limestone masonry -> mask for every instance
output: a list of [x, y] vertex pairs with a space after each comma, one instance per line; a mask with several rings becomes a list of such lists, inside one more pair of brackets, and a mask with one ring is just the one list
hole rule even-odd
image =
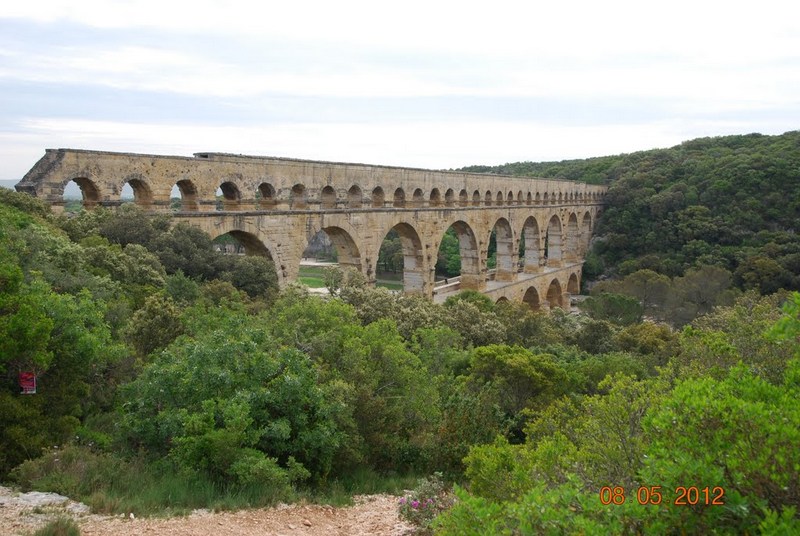
[[[567, 306], [570, 293], [578, 293], [583, 259], [607, 188], [563, 180], [523, 178], [497, 175], [214, 153], [196, 153], [193, 158], [50, 148], [15, 187], [47, 201], [56, 211], [64, 208], [63, 188], [72, 180], [80, 187], [85, 208], [120, 206], [123, 185], [130, 184], [136, 205], [151, 211], [170, 211], [171, 193], [176, 186], [182, 199], [174, 220], [198, 226], [214, 237], [229, 233], [243, 244], [250, 254], [268, 255], [275, 263], [281, 286], [297, 278], [301, 255], [312, 236], [324, 229], [337, 248], [340, 265], [360, 271], [374, 282], [378, 253], [384, 237], [393, 228], [400, 234], [404, 255], [404, 291], [442, 298], [446, 293], [468, 288], [480, 290], [496, 300], [526, 301], [532, 307]], [[434, 288], [434, 271], [440, 241], [449, 226], [454, 226], [460, 243], [462, 274], [457, 281]], [[496, 229], [497, 269], [489, 272], [486, 267], [489, 236]], [[520, 239], [525, 243], [525, 259], [517, 259]], [[217, 191], [222, 190], [222, 203], [217, 203]]]

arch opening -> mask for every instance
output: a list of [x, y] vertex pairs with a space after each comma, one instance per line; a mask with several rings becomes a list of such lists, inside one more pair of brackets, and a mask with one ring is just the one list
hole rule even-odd
[[540, 269], [540, 250], [541, 246], [539, 225], [534, 216], [530, 216], [525, 222], [523, 226], [519, 252], [520, 262], [520, 266], [525, 273], [537, 273]]
[[467, 206], [469, 202], [469, 197], [468, 193], [466, 189], [462, 189], [459, 193], [458, 205], [462, 207]]
[[331, 267], [338, 267], [344, 270], [362, 271], [361, 253], [355, 241], [347, 231], [337, 226], [329, 226], [321, 229], [310, 237], [300, 260], [299, 281], [310, 288], [326, 288], [327, 269]]
[[363, 204], [363, 193], [361, 188], [357, 185], [353, 185], [348, 191], [347, 200], [347, 204], [348, 208], [355, 209], [362, 208]]
[[438, 188], [432, 188], [429, 198], [429, 206], [434, 207], [441, 205], [441, 196], [440, 192]]
[[256, 199], [257, 199], [259, 208], [264, 209], [273, 209], [277, 205], [276, 192], [274, 187], [269, 183], [264, 182], [259, 185], [256, 194]]
[[531, 286], [526, 291], [523, 297], [523, 303], [527, 304], [531, 310], [540, 310], [541, 305], [538, 292], [535, 287]]
[[576, 295], [580, 293], [580, 285], [577, 274], [572, 273], [569, 278], [567, 286], [567, 292], [571, 295]]
[[545, 246], [545, 254], [547, 266], [551, 266], [556, 267], [561, 265], [562, 259], [562, 228], [560, 219], [557, 215], [553, 215], [549, 221], [547, 231]]
[[77, 212], [83, 209], [90, 210], [98, 205], [100, 201], [99, 191], [94, 182], [85, 177], [79, 177], [71, 180], [66, 183], [62, 194], [62, 200], [64, 204], [64, 210], [67, 212]]
[[120, 199], [120, 203], [133, 202], [141, 208], [146, 209], [151, 208], [153, 203], [153, 194], [148, 184], [140, 179], [133, 178], [125, 182], [121, 188]]
[[445, 205], [449, 207], [450, 207], [454, 206], [456, 201], [455, 198], [455, 193], [453, 189], [449, 188], [445, 193]]
[[331, 186], [327, 184], [320, 192], [320, 209], [332, 209], [336, 208], [337, 197], [335, 189]]
[[481, 289], [483, 279], [480, 275], [480, 256], [476, 237], [471, 227], [465, 221], [457, 221], [448, 228], [442, 237], [439, 245], [435, 270], [435, 278], [439, 281], [449, 282], [451, 278], [460, 277], [461, 289]]
[[475, 190], [473, 193], [472, 198], [472, 205], [475, 206], [479, 206], [481, 202], [481, 196], [479, 191]]
[[423, 207], [425, 199], [424, 198], [424, 192], [418, 188], [413, 191], [412, 197], [412, 206], [416, 208]]
[[226, 210], [224, 211], [237, 210], [240, 208], [241, 194], [239, 189], [236, 184], [230, 181], [227, 181], [220, 184], [215, 193], [216, 201], [216, 210]]
[[199, 199], [196, 185], [190, 180], [184, 179], [177, 182], [173, 187], [171, 195], [171, 205], [174, 210], [187, 211], [199, 211]]
[[579, 248], [580, 238], [577, 217], [575, 213], [569, 215], [566, 232], [566, 252], [565, 256], [568, 260], [575, 261], [578, 259], [579, 253]]
[[375, 274], [376, 278], [376, 286], [382, 286], [395, 290], [401, 290], [408, 293], [425, 294], [428, 287], [425, 277], [422, 241], [414, 228], [406, 223], [398, 223], [391, 228], [384, 237], [377, 257]]
[[553, 279], [549, 285], [546, 298], [551, 308], [558, 307], [564, 309], [565, 307], [561, 285], [558, 279]]
[[592, 218], [590, 213], [586, 212], [583, 217], [581, 227], [580, 236], [581, 234], [580, 243], [580, 256], [584, 257], [588, 251], [591, 240], [592, 228]]
[[278, 289], [282, 276], [276, 268], [275, 260], [266, 244], [256, 236], [245, 231], [233, 230], [213, 238], [212, 246], [215, 250], [229, 257], [226, 264], [226, 272], [230, 277], [229, 282], [233, 284], [236, 288], [245, 292], [251, 297], [264, 297]]
[[393, 207], [397, 208], [401, 208], [405, 207], [405, 191], [401, 188], [397, 188], [394, 193], [393, 200]]
[[385, 203], [385, 197], [384, 190], [380, 186], [373, 188], [372, 192], [371, 203], [373, 208], [383, 208]]
[[290, 210], [302, 210], [308, 207], [307, 195], [305, 186], [301, 184], [295, 184], [291, 189], [290, 193], [289, 206]]
[[[490, 237], [490, 243], [493, 236], [495, 245], [494, 254], [494, 262], [492, 263], [487, 259], [487, 265], [494, 264], [495, 270], [495, 279], [499, 281], [511, 281], [516, 277], [518, 253], [514, 249], [513, 231], [507, 219], [503, 218], [499, 218], [493, 227]], [[491, 256], [491, 252], [487, 253]]]

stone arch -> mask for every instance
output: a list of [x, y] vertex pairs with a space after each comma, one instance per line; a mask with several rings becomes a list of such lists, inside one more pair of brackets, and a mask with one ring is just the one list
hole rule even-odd
[[461, 261], [461, 268], [460, 272], [462, 289], [474, 289], [479, 290], [483, 288], [484, 277], [481, 274], [481, 270], [480, 253], [477, 238], [471, 226], [464, 221], [460, 220], [450, 225], [454, 230], [458, 239], [459, 245], [459, 253]]
[[151, 188], [147, 182], [139, 178], [132, 178], [123, 183], [123, 188], [127, 185], [129, 185], [133, 193], [134, 204], [144, 209], [148, 209], [152, 207], [153, 201], [153, 196]]
[[419, 188], [414, 190], [412, 197], [412, 206], [416, 207], [420, 207], [424, 206], [424, 195], [423, 191]]
[[458, 205], [463, 207], [468, 205], [469, 201], [469, 197], [468, 193], [466, 189], [463, 189], [459, 192]]
[[535, 310], [540, 310], [541, 304], [538, 291], [535, 286], [530, 286], [526, 291], [523, 296], [522, 301], [529, 306], [530, 309]]
[[576, 273], [572, 273], [569, 278], [567, 286], [567, 292], [572, 295], [576, 295], [580, 293], [580, 285], [578, 277]]
[[579, 239], [580, 239], [577, 216], [574, 212], [569, 215], [566, 232], [566, 257], [573, 261], [577, 260], [579, 253]]
[[563, 196], [562, 192], [559, 192], [557, 198], [557, 203], [560, 204], [563, 202]]
[[544, 192], [543, 197], [543, 204], [547, 205], [548, 203], [549, 205], [549, 196], [548, 192]]
[[549, 285], [546, 298], [549, 304], [551, 309], [556, 306], [565, 309], [564, 299], [561, 285], [558, 279], [554, 278]]
[[277, 205], [276, 192], [274, 187], [269, 182], [263, 182], [258, 186], [259, 208], [264, 209], [272, 209]]
[[307, 194], [305, 186], [301, 184], [295, 184], [291, 189], [290, 193], [289, 206], [290, 210], [302, 210], [307, 208], [308, 204]]
[[187, 179], [177, 181], [175, 185], [178, 189], [181, 197], [181, 206], [180, 210], [185, 211], [199, 211], [199, 201], [197, 187], [191, 180]]
[[486, 206], [491, 206], [492, 204], [492, 195], [491, 191], [487, 190], [484, 197], [484, 202]]
[[225, 211], [239, 210], [241, 201], [241, 193], [237, 185], [231, 181], [225, 181], [218, 186], [222, 194], [222, 198], [221, 203], [217, 203], [217, 210], [227, 210]]
[[442, 201], [441, 198], [441, 194], [438, 188], [432, 188], [429, 198], [429, 206], [435, 207], [436, 206], [440, 206]]
[[562, 227], [560, 219], [557, 215], [553, 215], [550, 219], [548, 223], [546, 241], [546, 250], [547, 266], [560, 266], [562, 261]]
[[225, 233], [218, 234], [215, 238], [228, 234], [234, 238], [244, 247], [246, 255], [256, 255], [266, 257], [274, 261], [271, 253], [264, 242], [259, 239], [256, 235], [242, 230], [232, 230]]
[[541, 196], [540, 192], [536, 192], [534, 201], [536, 204], [540, 204], [541, 202]]
[[496, 300], [495, 305], [503, 303], [506, 304], [510, 303], [508, 298], [504, 296], [501, 296]]
[[89, 210], [97, 206], [100, 202], [100, 193], [96, 183], [87, 177], [76, 177], [64, 182], [61, 189], [61, 197], [63, 201], [64, 191], [69, 183], [70, 182], [74, 182], [79, 188], [81, 192], [82, 204], [83, 208]]
[[372, 190], [372, 204], [371, 202], [373, 208], [383, 208], [385, 203], [385, 197], [384, 190], [379, 185]]
[[393, 198], [393, 207], [397, 208], [401, 208], [405, 207], [405, 191], [401, 188], [397, 188], [394, 193]]
[[453, 189], [452, 188], [448, 188], [445, 193], [445, 205], [450, 207], [455, 206], [455, 193]]
[[522, 237], [524, 248], [524, 256], [522, 261], [525, 273], [534, 273], [539, 271], [540, 267], [540, 251], [541, 247], [540, 232], [538, 222], [534, 216], [530, 216], [525, 220], [522, 230]]
[[262, 239], [256, 234], [237, 228], [231, 229], [226, 226], [213, 229], [209, 234], [213, 241], [214, 240], [226, 234], [230, 234], [234, 238], [244, 247], [246, 255], [258, 255], [266, 257], [273, 261], [278, 281], [279, 287], [285, 286], [288, 276], [276, 249], [273, 244], [268, 241]]
[[526, 205], [532, 205], [533, 201], [533, 197], [531, 192], [528, 192], [527, 195], [525, 202]]
[[[412, 225], [404, 222], [399, 222], [394, 225], [381, 236], [385, 237], [389, 230], [393, 230], [398, 234], [403, 254], [403, 278], [404, 292], [414, 294], [426, 294], [428, 290], [424, 261], [424, 251], [420, 235]], [[374, 264], [373, 273], [377, 273], [378, 252], [376, 252]]]
[[475, 206], [479, 206], [481, 202], [481, 196], [479, 191], [475, 190], [473, 193], [472, 198], [472, 205]]
[[517, 192], [516, 203], [518, 205], [523, 205], [525, 201], [523, 192], [521, 190]]
[[592, 216], [588, 211], [583, 214], [583, 220], [581, 226], [580, 251], [579, 253], [582, 258], [588, 249], [590, 243], [592, 230]]
[[504, 203], [504, 197], [502, 192], [498, 191], [495, 197], [495, 204], [498, 206], [502, 206]]
[[499, 281], [510, 281], [515, 278], [518, 264], [517, 261], [518, 254], [515, 253], [514, 246], [513, 232], [510, 224], [506, 218], [499, 218], [494, 224], [493, 229], [495, 232], [496, 248], [496, 272], [495, 279]]
[[513, 205], [514, 203], [514, 195], [512, 191], [508, 191], [507, 195], [506, 196], [506, 204], [509, 205]]
[[356, 242], [348, 231], [338, 226], [330, 226], [320, 229], [327, 234], [337, 251], [338, 264], [343, 269], [352, 269], [361, 272], [362, 270], [361, 255]]
[[355, 209], [361, 208], [363, 204], [363, 196], [362, 189], [357, 185], [352, 185], [348, 191], [347, 198], [347, 204], [348, 208]]
[[320, 209], [333, 209], [336, 207], [337, 197], [335, 189], [331, 186], [327, 184], [320, 192]]
[[550, 199], [550, 204], [555, 205], [557, 202], [557, 197], [555, 192], [551, 192]]

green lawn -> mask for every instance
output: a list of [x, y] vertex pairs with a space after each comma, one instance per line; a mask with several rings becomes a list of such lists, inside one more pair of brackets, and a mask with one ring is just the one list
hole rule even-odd
[[[325, 273], [326, 267], [322, 266], [308, 266], [304, 265], [300, 266], [298, 278], [299, 282], [311, 288], [325, 288]], [[393, 290], [403, 290], [402, 273], [395, 274], [391, 273], [380, 273], [375, 286], [384, 287]]]
[[303, 284], [311, 288], [325, 288], [325, 273], [326, 267], [318, 266], [300, 266], [298, 279]]

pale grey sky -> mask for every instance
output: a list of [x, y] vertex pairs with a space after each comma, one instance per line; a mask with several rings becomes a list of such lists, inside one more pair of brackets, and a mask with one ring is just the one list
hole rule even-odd
[[588, 157], [670, 146], [694, 137], [755, 132], [775, 134], [800, 128], [800, 3], [793, 1], [574, 1], [568, 2], [407, 0], [402, 2], [330, 1], [93, 0], [8, 1], [0, 9], [0, 179], [18, 180], [48, 148], [63, 147], [180, 155], [211, 151], [433, 168]]

